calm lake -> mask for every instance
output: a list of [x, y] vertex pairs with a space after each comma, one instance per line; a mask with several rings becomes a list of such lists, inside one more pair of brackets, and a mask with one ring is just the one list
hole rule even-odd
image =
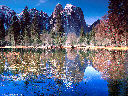
[[128, 91], [128, 51], [114, 50], [89, 50], [80, 49], [82, 50], [68, 49], [63, 49], [45, 50], [37, 49], [39, 50], [25, 49], [0, 49], [1, 50], [0, 55], [0, 96], [127, 96], [128, 94], [127, 89]]

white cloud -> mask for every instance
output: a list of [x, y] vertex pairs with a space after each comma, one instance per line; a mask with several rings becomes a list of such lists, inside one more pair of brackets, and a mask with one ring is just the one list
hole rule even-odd
[[38, 6], [43, 3], [46, 3], [48, 1], [46, 0], [39, 0], [39, 2], [35, 5]]

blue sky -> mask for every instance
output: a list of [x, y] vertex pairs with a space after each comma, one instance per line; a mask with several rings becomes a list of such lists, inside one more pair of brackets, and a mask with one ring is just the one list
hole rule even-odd
[[28, 9], [35, 8], [39, 10], [42, 10], [47, 13], [49, 14], [47, 15], [51, 15], [54, 10], [54, 9], [56, 5], [56, 4], [61, 3], [64, 8], [66, 4], [70, 4], [80, 7], [83, 11], [85, 18], [85, 20], [87, 24], [91, 24], [98, 19], [100, 19], [103, 15], [107, 13], [108, 9], [108, 0], [0, 0], [0, 5], [5, 5], [9, 7], [18, 13], [19, 13], [23, 10], [26, 5], [30, 8]]

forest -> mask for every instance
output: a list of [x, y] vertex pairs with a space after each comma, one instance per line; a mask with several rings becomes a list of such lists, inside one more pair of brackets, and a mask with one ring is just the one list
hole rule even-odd
[[[73, 32], [68, 33], [67, 35], [65, 31], [64, 32], [63, 19], [63, 15], [58, 11], [57, 10], [57, 15], [55, 18], [55, 25], [47, 26], [46, 21], [48, 16], [44, 16], [46, 17], [42, 19], [41, 16], [43, 12], [39, 12], [34, 9], [29, 10], [27, 6], [25, 8], [22, 13], [22, 17], [20, 19], [14, 11], [12, 17], [11, 15], [11, 20], [7, 23], [5, 28], [5, 21], [6, 21], [2, 16], [2, 11], [0, 14], [0, 46], [48, 46], [74, 46], [105, 46], [105, 47], [109, 46], [120, 47], [124, 46], [128, 46], [128, 10], [127, 12], [128, 6], [128, 1], [126, 0], [120, 0], [112, 1], [114, 0], [109, 0], [108, 13], [103, 16], [101, 20], [99, 20], [99, 23], [93, 25], [91, 30], [88, 32], [84, 30], [88, 29], [83, 26], [80, 27], [80, 34], [79, 36], [77, 35]], [[31, 18], [31, 16], [33, 11], [30, 10], [35, 10], [34, 17], [33, 15]]]

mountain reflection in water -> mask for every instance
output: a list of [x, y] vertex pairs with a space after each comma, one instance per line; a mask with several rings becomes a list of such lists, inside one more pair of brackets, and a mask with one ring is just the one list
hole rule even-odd
[[81, 50], [65, 49], [45, 50], [17, 49], [11, 51], [9, 50], [2, 50], [1, 48], [0, 57], [0, 95], [7, 95], [30, 96], [40, 96], [38, 95], [45, 96], [102, 96], [109, 96], [124, 96], [128, 95], [126, 90], [128, 89], [128, 62], [128, 52], [126, 51], [120, 51], [96, 50]]

